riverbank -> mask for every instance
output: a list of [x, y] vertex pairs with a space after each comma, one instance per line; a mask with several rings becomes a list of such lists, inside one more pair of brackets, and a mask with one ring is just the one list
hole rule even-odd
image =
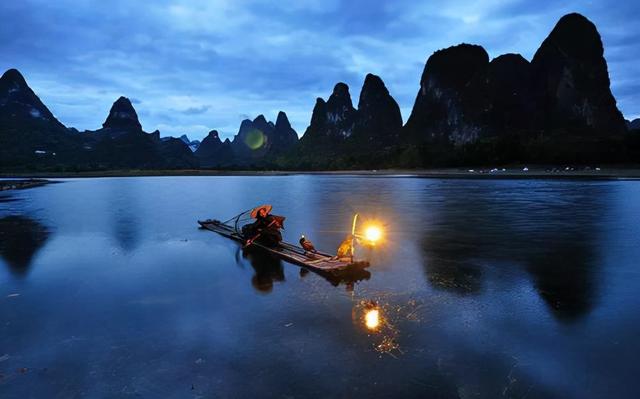
[[[517, 166], [501, 168], [458, 168], [424, 169], [347, 170], [331, 171], [287, 171], [275, 170], [267, 171], [245, 170], [120, 170], [76, 172], [44, 172], [0, 173], [0, 177], [7, 178], [31, 178], [35, 185], [44, 184], [42, 179], [51, 178], [84, 178], [107, 177], [159, 176], [277, 176], [300, 175], [325, 175], [338, 176], [343, 175], [372, 176], [383, 176], [387, 177], [398, 176], [433, 178], [456, 178], [523, 179], [527, 178], [590, 179], [640, 179], [640, 166], [630, 167], [588, 167], [584, 168], [564, 167], [534, 167]], [[6, 180], [1, 184], [7, 184]]]
[[18, 180], [0, 180], [0, 191], [26, 189], [41, 186], [50, 183], [50, 181], [43, 179], [22, 179]]

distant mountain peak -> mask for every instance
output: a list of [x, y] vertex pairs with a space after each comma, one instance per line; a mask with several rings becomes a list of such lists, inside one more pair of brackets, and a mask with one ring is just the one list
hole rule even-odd
[[285, 128], [290, 128], [291, 126], [290, 122], [285, 112], [281, 111], [279, 111], [276, 121], [275, 125], [276, 129]]
[[334, 87], [333, 91], [326, 104], [327, 120], [335, 126], [334, 132], [332, 133], [343, 138], [348, 137], [351, 135], [356, 112], [350, 95], [348, 85], [342, 82], [338, 82]]
[[128, 98], [121, 96], [114, 103], [111, 108], [108, 116], [103, 125], [104, 128], [129, 129], [142, 129], [136, 112], [131, 102]]
[[380, 77], [374, 74], [370, 73], [368, 73], [365, 78], [364, 82], [363, 87], [385, 87], [384, 83]]
[[24, 121], [43, 123], [47, 124], [51, 123], [53, 128], [57, 129], [61, 128], [66, 129], [53, 115], [28, 85], [22, 74], [16, 69], [10, 69], [5, 71], [0, 79], [0, 113], [15, 122], [19, 120]]
[[478, 45], [463, 43], [436, 51], [428, 58], [420, 80], [420, 88], [410, 115], [405, 127], [408, 134], [418, 141], [423, 140], [449, 141], [457, 145], [465, 144], [476, 140], [482, 131], [482, 126], [478, 123], [485, 108], [482, 96], [486, 73], [489, 63], [489, 57], [485, 49]]
[[253, 121], [249, 119], [244, 119], [243, 121], [242, 119], [240, 126], [239, 131], [241, 131], [245, 129], [249, 129], [253, 124]]
[[353, 135], [363, 147], [371, 150], [397, 143], [400, 130], [402, 126], [402, 119], [399, 106], [390, 94], [383, 81], [379, 76], [370, 73], [366, 75], [360, 94], [355, 128]]
[[[205, 139], [212, 140], [216, 140], [220, 141], [219, 134], [217, 130], [211, 130], [208, 134]], [[204, 140], [203, 141], [204, 143]]]
[[314, 106], [311, 117], [310, 126], [322, 126], [326, 123], [327, 119], [327, 104], [323, 98], [318, 97]]
[[348, 117], [347, 113], [348, 115], [354, 111], [352, 101], [350, 94], [348, 85], [342, 82], [340, 82], [335, 85], [332, 93], [327, 102], [327, 111], [331, 114], [340, 114], [340, 118]]
[[506, 53], [498, 56], [491, 60], [491, 62], [498, 62], [496, 61], [505, 62], [506, 59], [510, 62], [529, 63], [529, 61], [524, 58], [521, 54], [517, 53]]
[[259, 114], [253, 121], [253, 123], [267, 123], [267, 121], [263, 114]]
[[285, 112], [281, 111], [278, 114], [272, 136], [272, 148], [271, 150], [272, 154], [282, 153], [286, 151], [297, 143], [299, 139], [296, 131], [292, 127]]
[[485, 49], [479, 45], [464, 43], [436, 51], [428, 58], [421, 80], [421, 86], [424, 92], [429, 85], [434, 83], [443, 85], [459, 91], [464, 90], [474, 78], [483, 73], [489, 62], [489, 57]]
[[273, 123], [274, 122], [267, 121], [267, 120], [262, 113], [254, 119], [252, 123], [252, 127], [260, 130], [264, 133], [266, 134], [271, 131], [275, 127]]
[[339, 97], [348, 97], [350, 98], [349, 90], [349, 86], [345, 83], [341, 82], [338, 82], [334, 87], [332, 94], [332, 96]]
[[389, 92], [381, 78], [378, 76], [370, 73], [366, 75], [364, 83], [361, 91], [359, 100], [358, 109], [362, 108], [362, 106], [366, 104], [367, 99], [371, 99], [374, 97], [379, 97], [388, 96]]
[[231, 164], [233, 162], [234, 154], [232, 149], [230, 140], [228, 138], [223, 142], [219, 139], [219, 134], [217, 130], [211, 130], [198, 146], [194, 153], [195, 155], [200, 161], [201, 166], [206, 167], [218, 167]]
[[9, 69], [0, 77], [0, 81], [8, 83], [12, 83], [15, 85], [23, 86], [27, 86], [26, 80], [25, 79], [21, 73], [16, 69], [12, 68], [13, 69]]
[[597, 33], [597, 29], [595, 25], [588, 18], [583, 15], [579, 13], [569, 13], [561, 17], [558, 21], [554, 29], [577, 29], [588, 30], [593, 33]]
[[584, 127], [598, 131], [615, 133], [626, 130], [623, 117], [617, 108], [616, 101], [611, 92], [607, 62], [604, 57], [603, 43], [595, 25], [585, 17], [575, 12], [561, 17], [551, 32], [536, 52], [531, 62], [535, 80], [534, 86], [538, 89], [538, 96], [544, 103], [544, 119], [546, 127], [570, 127], [575, 128]]
[[560, 18], [548, 36], [544, 41], [534, 56], [534, 60], [543, 55], [542, 53], [549, 52], [549, 48], [553, 48], [563, 52], [565, 57], [588, 59], [593, 62], [599, 62], [603, 55], [604, 51], [602, 41], [599, 33], [595, 25], [583, 15], [576, 13], [571, 13]]

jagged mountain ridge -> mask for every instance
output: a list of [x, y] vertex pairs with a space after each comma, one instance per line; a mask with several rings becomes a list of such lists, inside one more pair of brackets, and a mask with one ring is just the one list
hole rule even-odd
[[[262, 116], [243, 121], [233, 141], [210, 137], [204, 150], [187, 153], [188, 139], [160, 138], [160, 132], [144, 133], [131, 102], [122, 96], [114, 103], [101, 129], [83, 133], [64, 127], [40, 101], [16, 70], [8, 70], [0, 81], [0, 139], [1, 165], [48, 164], [81, 165], [98, 161], [99, 167], [193, 167], [196, 159], [210, 166], [261, 167], [268, 164], [288, 168], [348, 168], [404, 165], [410, 167], [436, 164], [486, 162], [609, 162], [633, 160], [635, 156], [624, 148], [626, 131], [634, 126], [624, 121], [612, 95], [602, 41], [594, 24], [583, 16], [573, 13], [561, 18], [530, 61], [517, 54], [504, 54], [490, 60], [486, 51], [479, 45], [463, 44], [436, 51], [427, 59], [411, 114], [404, 126], [397, 104], [380, 78], [370, 74], [366, 76], [356, 110], [353, 105], [348, 85], [338, 82], [327, 100], [317, 98], [308, 127], [299, 141], [284, 113], [279, 113], [275, 124]], [[111, 149], [100, 157], [94, 156], [100, 146]], [[148, 159], [135, 158], [134, 152], [153, 155]], [[207, 158], [216, 154], [217, 148], [225, 148], [215, 156], [225, 162]], [[161, 161], [164, 157], [179, 159], [168, 163]], [[117, 157], [128, 157], [128, 162], [120, 162]]]
[[372, 163], [377, 162], [377, 158], [391, 147], [398, 144], [402, 121], [399, 105], [390, 94], [381, 78], [369, 73], [365, 78], [360, 95], [357, 109], [353, 107], [348, 85], [342, 82], [336, 84], [326, 103], [323, 98], [318, 98], [312, 114], [310, 124], [301, 139], [295, 155], [300, 154], [306, 168], [322, 168], [330, 162], [339, 167], [349, 167], [349, 163], [358, 163], [365, 158]]
[[530, 63], [518, 54], [501, 55], [489, 62], [487, 53], [481, 46], [464, 44], [437, 51], [427, 60], [412, 113], [405, 127], [405, 134], [417, 141], [443, 141], [458, 145], [473, 143], [483, 137], [489, 137], [515, 131], [528, 131], [549, 132], [563, 130], [570, 134], [586, 135], [599, 134], [619, 134], [625, 132], [624, 122], [610, 90], [610, 83], [600, 35], [593, 24], [583, 16], [575, 13], [563, 16], [540, 47]]
[[58, 121], [28, 85], [23, 76], [16, 69], [10, 69], [4, 73], [0, 79], [0, 168], [6, 169], [25, 168], [47, 169], [54, 168], [60, 170], [68, 168], [79, 169], [148, 168], [191, 168], [199, 166], [196, 159], [186, 145], [177, 139], [160, 140], [160, 133], [156, 131], [149, 134], [143, 131], [136, 112], [131, 103], [126, 97], [119, 97], [112, 106], [102, 128], [95, 131], [79, 132], [75, 129], [66, 127]]
[[95, 131], [87, 131], [80, 135], [84, 143], [84, 148], [92, 160], [98, 167], [121, 168], [157, 168], [161, 169], [190, 168], [197, 168], [199, 164], [197, 159], [187, 145], [180, 139], [169, 137], [161, 139], [159, 130], [149, 133], [143, 131], [134, 107], [128, 98], [121, 96], [114, 102], [104, 123], [102, 128]]
[[275, 125], [272, 121], [267, 121], [263, 114], [259, 115], [252, 121], [248, 119], [243, 120], [238, 132], [232, 140], [232, 146], [236, 159], [240, 163], [249, 163], [261, 159], [275, 156], [284, 152], [297, 143], [298, 139], [297, 134], [292, 128], [286, 115], [283, 111], [279, 111]]
[[286, 113], [279, 111], [275, 124], [265, 119], [264, 115], [259, 115], [252, 120], [246, 119], [241, 122], [238, 132], [231, 141], [227, 139], [222, 142], [217, 131], [211, 131], [201, 144], [195, 154], [204, 167], [222, 167], [235, 166], [240, 167], [259, 166], [272, 161], [298, 144], [298, 135], [291, 126]]

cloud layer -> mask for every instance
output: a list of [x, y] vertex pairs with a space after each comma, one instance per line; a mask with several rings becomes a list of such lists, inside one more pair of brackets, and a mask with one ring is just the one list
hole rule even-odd
[[465, 42], [483, 45], [492, 58], [507, 52], [517, 52], [529, 59], [562, 15], [574, 11], [584, 14], [598, 26], [604, 42], [614, 96], [626, 118], [639, 117], [640, 33], [636, 16], [640, 14], [640, 3], [606, 1], [580, 2], [500, 0], [472, 1], [370, 1], [304, 0], [270, 2], [262, 0], [161, 0], [152, 2], [111, 1], [27, 0], [0, 3], [0, 69], [20, 68], [34, 90], [64, 124], [83, 130], [100, 128], [113, 101], [122, 95], [135, 99], [137, 112], [146, 131], [160, 129], [163, 136], [187, 134], [193, 139], [202, 139], [210, 129], [218, 129], [224, 139], [235, 134], [243, 117], [261, 114], [274, 121], [279, 110], [284, 110], [300, 135], [308, 124], [316, 97], [327, 97], [338, 80], [349, 84], [355, 104], [366, 73], [380, 74], [401, 107], [405, 121], [411, 110], [425, 61], [434, 50]]

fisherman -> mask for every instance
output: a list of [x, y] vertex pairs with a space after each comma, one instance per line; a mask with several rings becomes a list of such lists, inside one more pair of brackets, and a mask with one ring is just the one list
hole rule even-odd
[[254, 241], [269, 247], [275, 247], [279, 245], [282, 240], [280, 229], [284, 228], [283, 224], [285, 217], [270, 214], [272, 207], [271, 205], [263, 205], [252, 209], [250, 216], [257, 220], [254, 222], [246, 225], [242, 227], [242, 231], [243, 235], [246, 239], [245, 243], [245, 247], [251, 245]]

